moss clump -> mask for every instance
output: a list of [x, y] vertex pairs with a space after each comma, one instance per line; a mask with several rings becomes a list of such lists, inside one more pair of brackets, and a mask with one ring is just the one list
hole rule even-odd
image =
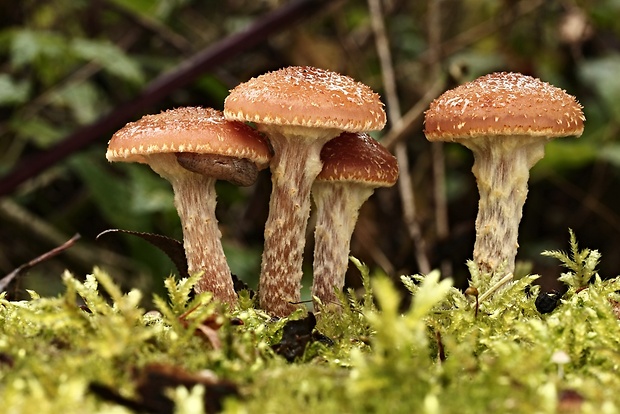
[[[367, 268], [356, 262], [363, 274], [366, 288], [364, 298], [342, 297], [346, 305], [341, 313], [320, 313], [316, 330], [283, 338], [287, 321], [306, 317], [301, 311], [277, 322], [253, 306], [249, 296], [242, 293], [240, 309], [231, 312], [204, 294], [191, 298], [191, 289], [198, 279], [167, 280], [168, 298], [154, 298], [156, 310], [147, 312], [139, 307], [140, 292], [121, 293], [107, 274], [97, 269], [81, 283], [68, 273], [63, 276], [66, 292], [57, 298], [42, 298], [32, 291], [30, 301], [13, 302], [0, 295], [0, 396], [5, 412], [71, 413], [174, 412], [286, 413], [295, 412], [477, 413], [484, 412], [615, 412], [620, 405], [620, 364], [619, 279], [601, 280], [595, 269], [600, 257], [596, 251], [580, 250], [571, 234], [571, 254], [552, 252], [570, 270], [561, 278], [570, 286], [553, 311], [541, 316], [534, 304], [538, 289], [533, 283], [537, 276], [526, 276], [477, 304], [473, 298], [457, 290], [435, 272], [425, 276], [405, 276], [401, 281], [412, 296], [411, 306], [403, 312], [399, 307], [402, 297], [392, 282], [380, 275], [370, 276]], [[308, 342], [292, 363], [285, 360], [274, 345], [303, 338]], [[485, 279], [473, 272], [472, 283]], [[480, 292], [490, 287], [479, 285]]]

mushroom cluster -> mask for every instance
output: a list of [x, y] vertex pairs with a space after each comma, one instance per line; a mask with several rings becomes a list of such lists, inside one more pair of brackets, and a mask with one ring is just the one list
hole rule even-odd
[[[234, 306], [237, 300], [227, 262], [222, 249], [215, 211], [215, 180], [224, 179], [239, 185], [251, 185], [256, 179], [259, 170], [271, 166], [272, 191], [267, 219], [259, 285], [259, 305], [274, 316], [286, 316], [299, 307], [303, 256], [313, 183], [323, 168], [321, 151], [325, 144], [344, 133], [325, 154], [326, 165], [321, 180], [330, 183], [315, 185], [314, 194], [320, 216], [325, 217], [327, 197], [339, 205], [338, 217], [320, 218], [317, 230], [317, 279], [313, 290], [321, 301], [333, 301], [333, 289], [342, 288], [348, 258], [349, 242], [359, 207], [372, 193], [375, 187], [393, 185], [399, 171], [390, 153], [362, 132], [382, 129], [386, 122], [386, 115], [378, 95], [367, 86], [346, 76], [318, 68], [293, 66], [261, 75], [235, 87], [224, 101], [224, 113], [208, 108], [181, 108], [147, 116], [122, 128], [109, 141], [107, 160], [145, 163], [173, 185], [175, 204], [182, 222], [184, 243], [190, 273], [204, 272], [197, 291], [211, 291], [216, 299]], [[326, 233], [333, 229], [339, 234], [332, 239]], [[326, 274], [324, 269], [334, 269], [335, 274]], [[324, 253], [333, 247], [334, 252]]]
[[262, 308], [277, 316], [287, 316], [299, 306], [305, 237], [311, 204], [310, 192], [313, 182], [322, 169], [320, 153], [323, 145], [343, 132], [362, 132], [382, 129], [386, 122], [386, 115], [378, 95], [367, 86], [348, 77], [337, 73], [312, 67], [293, 66], [264, 74], [239, 85], [231, 91], [224, 104], [224, 114], [227, 119], [253, 122], [270, 140], [274, 153], [270, 166], [272, 177], [272, 191], [269, 208], [269, 214], [265, 227], [265, 237], [259, 285], [259, 301]]
[[[309, 67], [293, 66], [264, 74], [234, 87], [225, 101], [223, 113], [209, 108], [181, 108], [147, 116], [122, 128], [110, 139], [107, 160], [145, 163], [172, 184], [182, 227], [189, 272], [204, 272], [197, 291], [211, 291], [216, 299], [234, 306], [237, 300], [227, 262], [222, 249], [215, 211], [215, 180], [224, 179], [239, 185], [253, 185], [260, 169], [271, 167], [272, 189], [265, 231], [259, 288], [259, 305], [273, 316], [286, 316], [299, 307], [304, 249], [312, 195], [317, 210], [312, 293], [323, 305], [336, 302], [336, 290], [343, 288], [351, 237], [360, 208], [377, 187], [393, 185], [399, 176], [395, 157], [365, 132], [384, 128], [386, 117], [381, 100], [368, 86], [335, 72]], [[572, 95], [537, 79], [517, 73], [502, 72], [487, 75], [448, 91], [432, 102], [425, 115], [425, 135], [429, 141], [459, 142], [474, 152], [473, 172], [477, 180], [480, 196], [473, 257], [481, 272], [496, 280], [514, 270], [519, 225], [526, 196], [530, 168], [544, 156], [544, 144], [551, 139], [564, 136], [580, 136], [583, 131], [584, 118], [581, 106]]]
[[518, 229], [526, 196], [530, 168], [543, 157], [545, 143], [554, 138], [568, 136], [580, 136], [584, 128], [584, 118], [581, 106], [574, 97], [562, 90], [538, 79], [520, 74], [501, 72], [487, 75], [448, 91], [432, 102], [425, 116], [425, 135], [429, 141], [457, 142], [469, 148], [474, 154], [474, 165], [472, 170], [476, 178], [480, 195], [479, 208], [476, 224], [476, 239], [473, 255], [474, 260], [481, 272], [491, 274], [491, 280], [496, 280], [505, 274], [513, 272], [518, 244]]

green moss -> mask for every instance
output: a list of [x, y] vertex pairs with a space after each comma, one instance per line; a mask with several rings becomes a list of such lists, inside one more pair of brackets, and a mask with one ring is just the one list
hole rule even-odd
[[[601, 255], [587, 249], [580, 251], [571, 232], [571, 254], [549, 252], [570, 270], [561, 278], [570, 287], [554, 311], [541, 316], [533, 303], [539, 289], [533, 285], [536, 275], [521, 278], [480, 303], [451, 286], [450, 280], [442, 280], [436, 271], [424, 276], [404, 276], [401, 281], [413, 297], [409, 308], [402, 312], [400, 291], [382, 274], [370, 275], [367, 268], [355, 260], [364, 278], [365, 294], [360, 299], [351, 294], [342, 298], [346, 305], [340, 313], [325, 309], [319, 314], [317, 329], [331, 341], [312, 340], [303, 354], [290, 364], [272, 348], [282, 340], [282, 329], [288, 319], [275, 321], [255, 307], [247, 294], [242, 294], [240, 309], [232, 312], [213, 302], [207, 293], [191, 297], [191, 288], [198, 278], [165, 281], [168, 298], [155, 297], [156, 311], [148, 312], [140, 308], [140, 291], [120, 292], [109, 276], [97, 268], [81, 282], [68, 273], [63, 276], [66, 292], [57, 298], [43, 298], [32, 292], [30, 301], [13, 302], [0, 295], [0, 398], [9, 412], [70, 413], [117, 413], [134, 412], [95, 393], [94, 384], [132, 401], [145, 401], [140, 391], [140, 372], [153, 364], [175, 367], [188, 375], [204, 375], [237, 385], [239, 396], [225, 400], [225, 413], [333, 412], [348, 413], [381, 412], [392, 413], [568, 412], [570, 402], [582, 412], [614, 412], [620, 404], [620, 353], [620, 326], [614, 307], [620, 302], [620, 279], [601, 280], [595, 269]], [[200, 412], [209, 384], [187, 388], [180, 386], [165, 392], [181, 413]], [[472, 284], [482, 293], [491, 287], [479, 284], [485, 279], [472, 272]], [[300, 311], [289, 319], [305, 317]]]

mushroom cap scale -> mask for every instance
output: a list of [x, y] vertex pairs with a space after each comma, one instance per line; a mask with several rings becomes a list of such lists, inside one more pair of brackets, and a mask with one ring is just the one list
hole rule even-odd
[[366, 133], [350, 133], [346, 132], [324, 144], [321, 153], [321, 158], [323, 162], [323, 168], [316, 180], [323, 182], [335, 181], [364, 183], [376, 187], [389, 187], [395, 184], [399, 174], [397, 159], [382, 145]]
[[155, 115], [146, 115], [137, 121], [129, 123], [115, 133], [109, 142], [106, 158], [110, 161], [117, 161], [146, 163], [145, 155], [163, 153], [189, 152], [214, 154], [248, 159], [256, 163], [259, 169], [266, 168], [271, 157], [271, 149], [267, 140], [258, 132], [247, 125], [240, 122], [226, 120], [221, 112], [212, 108], [190, 107], [183, 107], [164, 111]]
[[460, 141], [479, 136], [535, 136], [551, 138], [566, 136], [580, 136], [584, 128], [584, 118], [581, 106], [574, 97], [562, 90], [538, 79], [517, 73], [499, 72], [487, 75], [448, 91], [432, 102], [425, 115], [425, 135], [429, 141]]
[[227, 119], [268, 124], [329, 128], [352, 132], [378, 130], [382, 129], [386, 122], [386, 115], [379, 95], [375, 93], [367, 86], [349, 77], [330, 71], [312, 67], [292, 66], [258, 76], [234, 88], [225, 100], [224, 113]]

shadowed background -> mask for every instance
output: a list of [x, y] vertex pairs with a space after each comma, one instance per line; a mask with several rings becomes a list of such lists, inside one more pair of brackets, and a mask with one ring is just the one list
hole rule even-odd
[[[379, 189], [363, 207], [352, 243], [352, 254], [375, 269], [379, 267], [393, 277], [439, 268], [460, 286], [467, 286], [465, 262], [472, 254], [478, 194], [471, 168], [474, 159], [468, 150], [456, 144], [430, 145], [422, 133], [423, 109], [444, 90], [492, 71], [516, 71], [535, 76], [575, 95], [585, 107], [586, 125], [583, 137], [563, 139], [548, 144], [545, 158], [531, 171], [530, 188], [520, 229], [518, 259], [527, 263], [522, 269], [543, 275], [540, 282], [551, 287], [561, 271], [553, 260], [539, 255], [543, 249], [568, 249], [568, 228], [574, 229], [581, 246], [602, 251], [601, 276], [610, 277], [620, 274], [619, 239], [620, 148], [616, 139], [620, 109], [620, 24], [614, 17], [620, 13], [620, 2], [613, 0], [587, 1], [404, 0], [296, 1], [87, 0], [25, 0], [0, 6], [0, 276], [79, 233], [83, 238], [71, 249], [31, 270], [12, 287], [12, 294], [21, 295], [26, 288], [53, 295], [62, 288], [59, 275], [66, 269], [82, 276], [96, 266], [105, 268], [124, 286], [160, 292], [162, 278], [177, 271], [165, 255], [141, 239], [116, 233], [95, 241], [96, 234], [111, 228], [157, 233], [180, 239], [181, 231], [169, 184], [144, 165], [109, 164], [104, 158], [108, 138], [126, 122], [165, 109], [190, 105], [210, 106], [221, 110], [228, 90], [251, 77], [289, 65], [310, 65], [341, 72], [365, 83], [381, 94], [389, 117], [388, 127], [374, 136], [400, 157], [402, 181], [391, 189]], [[257, 184], [246, 189], [219, 182], [217, 212], [231, 269], [252, 287], [256, 287], [270, 187], [269, 172], [263, 172]], [[311, 268], [312, 234], [308, 234], [307, 267]], [[347, 275], [349, 286], [359, 285], [356, 270]]]

